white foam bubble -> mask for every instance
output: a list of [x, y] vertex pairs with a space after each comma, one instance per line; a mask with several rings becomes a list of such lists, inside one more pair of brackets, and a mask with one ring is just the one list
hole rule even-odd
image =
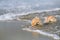
[[17, 14], [9, 13], [7, 14], [5, 14], [0, 16], [0, 20], [13, 20]]
[[43, 31], [41, 30], [35, 30], [27, 28], [23, 28], [22, 30], [24, 30], [32, 32], [36, 32], [46, 36], [53, 37], [51, 38], [58, 39], [59, 40], [60, 38], [59, 36], [55, 34], [51, 34]]

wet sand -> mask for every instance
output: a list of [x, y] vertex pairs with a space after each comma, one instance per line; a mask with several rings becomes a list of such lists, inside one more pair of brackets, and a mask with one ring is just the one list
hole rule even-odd
[[51, 37], [45, 36], [38, 33], [32, 32], [24, 31], [21, 29], [27, 26], [29, 25], [27, 24], [31, 24], [29, 22], [25, 21], [9, 21], [11, 22], [3, 21], [5, 22], [1, 21], [0, 22], [0, 40], [55, 40]]

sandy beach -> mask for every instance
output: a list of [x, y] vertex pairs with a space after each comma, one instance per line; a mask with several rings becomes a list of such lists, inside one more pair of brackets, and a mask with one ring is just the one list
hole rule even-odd
[[23, 32], [22, 28], [28, 26], [26, 25], [31, 23], [27, 23], [26, 21], [14, 21], [6, 22], [8, 21], [1, 22], [0, 20], [0, 40], [55, 40], [53, 38], [46, 36], [41, 35], [37, 33], [24, 31]]

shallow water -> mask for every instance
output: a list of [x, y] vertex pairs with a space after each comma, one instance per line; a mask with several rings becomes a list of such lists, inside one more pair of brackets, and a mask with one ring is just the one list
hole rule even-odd
[[[39, 12], [34, 13], [30, 13], [26, 15], [18, 16], [16, 17], [20, 18], [20, 21], [16, 20], [18, 19], [10, 20], [4, 20], [6, 21], [1, 20], [0, 23], [0, 29], [1, 35], [0, 33], [1, 37], [0, 35], [1, 39], [2, 40], [60, 40], [59, 38], [60, 36], [60, 15], [59, 14], [60, 10], [56, 11], [52, 11], [46, 12], [37, 13]], [[31, 27], [31, 21], [35, 16], [39, 16], [37, 17], [41, 18], [41, 19], [44, 24], [44, 18], [47, 16], [49, 15], [54, 15], [57, 19], [58, 21], [57, 22], [53, 24], [45, 25], [40, 29], [37, 30], [43, 30], [41, 31], [36, 31], [35, 29], [31, 29], [28, 27]], [[32, 31], [26, 30], [28, 29], [22, 30], [23, 28], [27, 28], [31, 30]], [[50, 36], [50, 35], [54, 35], [55, 36]], [[52, 14], [52, 13], [53, 13], [54, 14]], [[33, 30], [34, 30], [34, 31], [33, 32]], [[37, 32], [34, 32], [35, 31]], [[42, 33], [42, 31], [43, 31], [43, 32]], [[48, 35], [48, 36], [47, 37], [47, 35]], [[54, 38], [55, 37], [57, 38]]]

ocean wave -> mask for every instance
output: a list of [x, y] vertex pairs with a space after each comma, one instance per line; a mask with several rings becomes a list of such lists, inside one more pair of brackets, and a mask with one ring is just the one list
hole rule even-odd
[[59, 40], [60, 40], [60, 37], [58, 35], [45, 32], [41, 30], [35, 30], [27, 28], [23, 28], [22, 30], [25, 30], [31, 32], [36, 32], [43, 35], [54, 38], [54, 39]]
[[22, 12], [24, 13], [18, 14], [9, 13], [1, 15], [0, 16], [0, 20], [12, 20], [16, 18], [16, 16], [27, 15], [27, 14], [36, 13], [48, 12], [52, 11], [56, 11], [60, 10], [60, 8], [54, 8], [56, 9], [46, 10], [40, 10], [27, 12]]

